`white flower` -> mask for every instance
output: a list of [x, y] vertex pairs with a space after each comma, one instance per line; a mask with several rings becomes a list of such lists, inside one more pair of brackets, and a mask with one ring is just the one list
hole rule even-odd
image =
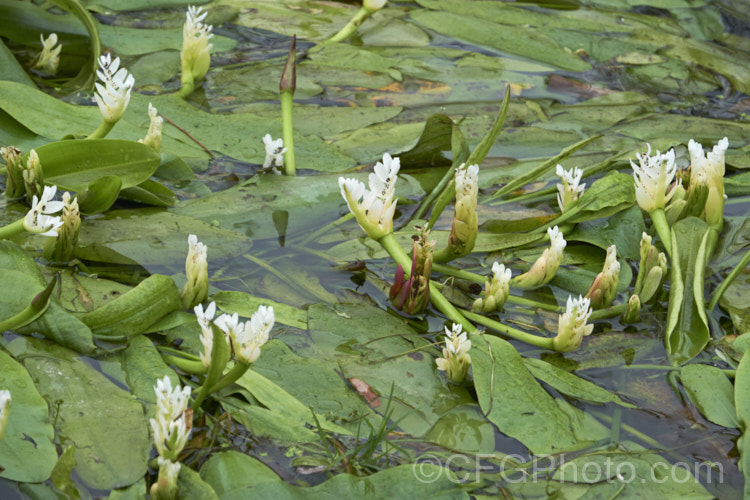
[[[263, 168], [266, 169], [272, 166], [277, 167], [283, 167], [284, 158], [284, 154], [287, 150], [283, 144], [283, 139], [279, 138], [280, 139], [273, 140], [270, 134], [266, 134], [262, 139], [265, 147], [266, 154]], [[274, 170], [276, 172], [275, 167]]]
[[274, 324], [275, 320], [274, 312], [271, 307], [264, 306], [260, 306], [257, 311], [253, 314], [250, 320], [231, 329], [230, 334], [234, 351], [238, 359], [243, 362], [249, 364], [255, 362], [261, 354], [261, 347], [268, 341], [270, 331]]
[[495, 262], [492, 267], [493, 276], [492, 283], [492, 291], [498, 290], [502, 291], [506, 296], [509, 291], [509, 285], [512, 274], [511, 269], [506, 267], [498, 262]]
[[180, 462], [173, 462], [167, 458], [157, 457], [157, 462], [159, 466], [159, 476], [160, 480], [163, 476], [169, 486], [175, 487], [181, 466]]
[[131, 89], [134, 85], [134, 80], [133, 76], [129, 74], [125, 68], [119, 68], [120, 62], [119, 56], [112, 61], [110, 53], [100, 56], [99, 60], [100, 70], [97, 70], [97, 75], [102, 82], [95, 84], [97, 91], [95, 98], [104, 120], [110, 123], [115, 123], [121, 118], [129, 102]]
[[23, 223], [24, 229], [29, 232], [35, 233], [39, 233], [45, 236], [57, 237], [58, 232], [55, 230], [63, 225], [61, 217], [53, 217], [49, 214], [54, 214], [62, 210], [64, 206], [63, 201], [53, 201], [56, 191], [56, 186], [45, 186], [40, 200], [36, 195], [33, 196], [32, 207], [24, 218]]
[[343, 196], [350, 210], [355, 216], [362, 229], [373, 239], [378, 240], [393, 231], [393, 218], [396, 206], [396, 201], [394, 201], [395, 185], [400, 167], [400, 159], [391, 157], [387, 152], [383, 157], [383, 163], [378, 162], [369, 177], [370, 190], [366, 189], [364, 183], [352, 178], [339, 177], [339, 185]]
[[203, 12], [201, 7], [188, 6], [186, 21], [183, 27], [183, 42], [181, 54], [181, 62], [183, 77], [190, 74], [191, 80], [198, 79], [202, 79], [207, 72], [210, 65], [210, 50], [213, 46], [207, 42], [213, 35], [211, 32], [213, 27], [202, 22], [207, 17], [207, 12]]
[[201, 334], [200, 339], [205, 351], [199, 354], [201, 361], [205, 367], [209, 367], [213, 348], [213, 333], [211, 323], [216, 311], [216, 306], [215, 302], [211, 302], [204, 311], [202, 305], [199, 304], [194, 307], [194, 311], [201, 329]]
[[579, 346], [583, 336], [587, 336], [591, 334], [594, 326], [585, 324], [592, 312], [590, 308], [590, 299], [579, 296], [577, 300], [570, 296], [567, 301], [566, 312], [559, 316], [559, 323], [557, 336], [553, 340], [553, 344], [556, 350], [560, 352], [568, 352], [573, 350]]
[[42, 50], [37, 59], [34, 65], [35, 68], [41, 68], [46, 72], [53, 75], [56, 73], [59, 64], [60, 54], [63, 44], [57, 45], [58, 37], [55, 33], [51, 33], [46, 40], [42, 34], [40, 34], [40, 38], [42, 45]]
[[364, 0], [363, 4], [366, 9], [372, 12], [379, 10], [385, 6], [387, 0]]
[[149, 102], [148, 111], [150, 122], [149, 128], [144, 139], [139, 139], [139, 142], [143, 143], [149, 146], [157, 152], [160, 151], [162, 138], [162, 134], [163, 118], [158, 115], [157, 108], [153, 107]]
[[3, 436], [7, 425], [8, 418], [11, 402], [11, 395], [10, 391], [6, 390], [0, 390], [0, 440]]
[[657, 209], [663, 209], [674, 194], [674, 189], [667, 190], [674, 179], [676, 171], [675, 157], [674, 150], [670, 149], [667, 153], [662, 154], [657, 150], [656, 155], [650, 157], [651, 147], [648, 143], [648, 151], [639, 155], [639, 167], [631, 159], [630, 163], [633, 169], [636, 189], [636, 199], [639, 206], [645, 211], [649, 213]]
[[176, 462], [179, 454], [186, 445], [192, 425], [186, 410], [191, 391], [189, 386], [182, 388], [178, 383], [173, 390], [169, 377], [165, 375], [163, 379], [157, 380], [157, 384], [154, 388], [157, 398], [157, 409], [155, 418], [150, 419], [150, 424], [152, 429], [155, 447], [161, 457]]
[[708, 195], [702, 216], [709, 224], [721, 226], [723, 218], [724, 201], [726, 197], [724, 193], [725, 153], [728, 148], [728, 140], [725, 136], [711, 151], [704, 155], [703, 146], [691, 139], [688, 145], [691, 160], [690, 189], [702, 184], [708, 186]]
[[562, 166], [558, 164], [556, 170], [556, 174], [562, 179], [562, 184], [557, 184], [557, 188], [558, 192], [557, 199], [561, 212], [565, 212], [565, 207], [569, 206], [573, 201], [578, 200], [585, 190], [586, 183], [580, 184], [583, 172], [580, 168], [576, 167], [568, 171], [564, 170]]
[[446, 325], [445, 330], [446, 335], [445, 346], [442, 351], [443, 357], [436, 359], [437, 369], [445, 372], [448, 379], [455, 383], [461, 383], [465, 378], [472, 360], [469, 354], [471, 346], [471, 341], [467, 339], [467, 334], [463, 332], [463, 328], [461, 324], [454, 323], [450, 331]]

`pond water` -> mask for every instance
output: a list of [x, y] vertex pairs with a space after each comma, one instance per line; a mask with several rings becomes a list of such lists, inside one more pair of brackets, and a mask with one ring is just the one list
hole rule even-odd
[[[351, 219], [338, 187], [338, 175], [364, 180], [385, 152], [401, 158], [394, 226], [397, 240], [408, 252], [416, 225], [423, 225], [432, 213], [422, 206], [458, 157], [476, 149], [498, 115], [507, 85], [511, 96], [504, 127], [480, 166], [478, 205], [479, 235], [473, 252], [452, 263], [462, 272], [432, 272], [443, 294], [460, 309], [468, 308], [483, 289], [464, 272], [488, 276], [493, 262], [502, 262], [517, 275], [529, 269], [549, 243], [529, 235], [558, 217], [554, 164], [537, 176], [524, 176], [581, 140], [598, 136], [558, 162], [566, 168], [581, 167], [588, 187], [616, 171], [631, 175], [630, 161], [647, 148], [674, 151], [679, 169], [690, 165], [687, 143], [691, 138], [709, 148], [728, 136], [724, 227], [703, 282], [706, 301], [747, 250], [750, 203], [750, 96], [750, 18], [744, 0], [605, 0], [522, 2], [439, 0], [388, 3], [344, 43], [322, 45], [360, 9], [356, 2], [219, 0], [204, 5], [213, 28], [211, 68], [194, 93], [180, 100], [180, 45], [185, 1], [91, 0], [83, 3], [93, 14], [103, 48], [120, 57], [137, 81], [126, 113], [107, 138], [137, 140], [147, 131], [149, 102], [165, 117], [161, 164], [152, 179], [165, 188], [134, 186], [106, 211], [84, 218], [73, 263], [55, 266], [41, 258], [41, 236], [23, 235], [11, 239], [36, 258], [46, 279], [61, 271], [60, 308], [82, 314], [128, 292], [150, 275], [164, 274], [183, 287], [188, 233], [207, 245], [211, 296], [221, 310], [249, 318], [260, 304], [274, 304], [276, 326], [249, 374], [205, 402], [181, 461], [180, 489], [186, 498], [245, 497], [249, 494], [298, 495], [502, 495], [522, 498], [673, 496], [737, 498], [745, 487], [739, 459], [741, 429], [730, 387], [742, 352], [730, 342], [748, 330], [750, 280], [742, 273], [706, 320], [712, 341], [688, 363], [716, 367], [716, 372], [681, 369], [666, 350], [670, 279], [658, 299], [643, 307], [639, 321], [624, 323], [619, 314], [601, 314], [579, 348], [563, 354], [517, 341], [474, 345], [472, 376], [463, 384], [451, 384], [435, 366], [448, 320], [436, 306], [414, 316], [396, 311], [388, 297], [396, 269], [393, 259]], [[154, 415], [153, 383], [166, 374], [197, 389], [202, 379], [174, 367], [172, 354], [201, 352], [200, 328], [191, 313], [177, 311], [110, 338], [84, 354], [39, 339], [5, 333], [8, 362], [28, 373], [50, 409], [46, 441], [55, 456], [26, 458], [46, 470], [57, 462], [65, 479], [0, 472], [2, 497], [46, 496], [76, 490], [86, 497], [140, 498], [158, 475], [146, 420]], [[88, 94], [60, 87], [85, 64], [87, 31], [74, 16], [22, 3], [0, 7], [7, 20], [0, 35], [24, 75], [38, 47], [38, 32], [58, 31], [64, 47], [57, 77], [28, 71], [27, 82], [8, 64], [0, 72], [0, 144], [36, 149], [70, 135], [85, 138], [100, 120]], [[628, 200], [606, 190], [597, 200], [599, 208], [561, 226], [568, 242], [560, 270], [550, 283], [534, 290], [510, 289], [514, 296], [492, 319], [544, 338], [553, 337], [568, 296], [584, 294], [604, 263], [606, 247], [616, 243], [621, 267], [615, 305], [628, 303], [638, 273], [640, 234], [652, 226], [630, 191]], [[278, 85], [292, 35], [297, 35], [297, 75], [294, 114], [297, 178], [263, 171], [263, 135], [282, 136]], [[444, 247], [453, 223], [452, 204], [432, 224], [432, 236]], [[24, 203], [3, 200], [0, 223], [12, 223], [29, 209]], [[706, 378], [715, 374], [718, 411], [706, 410]], [[55, 97], [57, 105], [28, 90], [30, 84]], [[73, 443], [75, 462], [55, 458]], [[103, 415], [124, 426], [108, 434]], [[0, 294], [7, 313], [20, 303]], [[508, 193], [500, 189], [524, 179]]]

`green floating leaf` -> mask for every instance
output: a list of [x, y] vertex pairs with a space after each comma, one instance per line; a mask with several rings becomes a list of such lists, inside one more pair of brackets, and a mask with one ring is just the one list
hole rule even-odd
[[638, 261], [640, 253], [639, 238], [634, 237], [647, 231], [640, 206], [633, 206], [608, 218], [598, 218], [594, 220], [578, 223], [572, 233], [564, 235], [567, 241], [580, 241], [592, 244], [604, 250], [611, 245], [616, 245], [618, 255], [628, 259]]
[[449, 449], [465, 453], [492, 454], [495, 450], [494, 427], [483, 414], [477, 404], [455, 407], [442, 416], [425, 435], [424, 439]]
[[593, 383], [544, 361], [533, 358], [524, 358], [523, 361], [533, 376], [551, 386], [560, 392], [567, 395], [584, 401], [602, 404], [612, 402], [627, 408], [635, 408], [634, 405], [622, 401], [620, 397]]
[[144, 280], [136, 287], [112, 301], [80, 317], [81, 321], [89, 327], [95, 335], [111, 337], [120, 337], [137, 335], [161, 318], [172, 312], [181, 308], [180, 294], [172, 279], [167, 276], [156, 274]]
[[750, 276], [746, 275], [740, 275], [730, 285], [721, 297], [719, 303], [729, 314], [735, 327], [738, 332], [750, 332], [750, 304], [748, 304], [748, 296], [750, 296]]
[[579, 200], [573, 211], [581, 210], [587, 213], [572, 217], [573, 222], [600, 218], [609, 216], [635, 203], [635, 191], [633, 178], [627, 174], [619, 173], [613, 173], [595, 181], [584, 193]]
[[234, 490], [246, 490], [247, 486], [255, 486], [265, 483], [278, 483], [282, 482], [281, 478], [270, 468], [257, 459], [248, 455], [234, 451], [224, 451], [212, 455], [202, 467], [200, 472], [201, 476], [221, 498]]
[[682, 364], [699, 354], [711, 338], [705, 310], [703, 293], [704, 287], [704, 273], [706, 262], [706, 247], [710, 230], [704, 221], [695, 217], [688, 217], [677, 222], [672, 228], [672, 258], [670, 263], [672, 268], [666, 333], [665, 340], [667, 351], [673, 361]]
[[77, 464], [74, 470], [89, 488], [104, 490], [127, 486], [141, 478], [146, 472], [148, 455], [152, 446], [141, 406], [131, 395], [114, 384], [106, 377], [83, 361], [74, 352], [46, 341], [19, 337], [6, 346], [24, 365], [34, 378], [38, 389], [44, 398], [54, 403], [54, 420], [58, 438], [63, 442], [76, 443], [75, 458]]
[[171, 207], [177, 204], [177, 198], [174, 192], [168, 188], [157, 182], [149, 179], [144, 181], [137, 186], [132, 187], [125, 189], [120, 193], [120, 197], [124, 199], [154, 206], [165, 207]]
[[[579, 444], [583, 441], [594, 441], [602, 437], [595, 428], [582, 428], [580, 422], [575, 422], [559, 408], [554, 400], [542, 387], [529, 372], [517, 350], [505, 340], [490, 335], [478, 336], [472, 336], [472, 363], [475, 386], [480, 405], [487, 416], [503, 433], [520, 441], [534, 453], [538, 455], [556, 453]], [[575, 415], [579, 410], [572, 409]]]
[[80, 210], [83, 214], [90, 215], [99, 213], [108, 210], [117, 199], [122, 186], [122, 180], [119, 176], [113, 175], [104, 175], [90, 182], [85, 191], [78, 193], [78, 201]]
[[135, 186], [148, 179], [159, 166], [160, 156], [149, 147], [139, 142], [107, 139], [94, 139], [90, 140], [74, 140], [60, 141], [36, 148], [45, 176], [45, 183], [58, 186], [60, 190], [84, 191], [92, 183], [104, 176], [115, 176], [121, 179], [123, 189]]
[[218, 500], [218, 496], [211, 486], [202, 479], [199, 473], [182, 464], [180, 468], [177, 484], [178, 488], [177, 497], [182, 500]]
[[75, 454], [75, 445], [68, 445], [65, 449], [58, 460], [51, 474], [51, 480], [54, 486], [60, 491], [65, 494], [67, 498], [75, 499], [79, 499], [81, 496], [74, 481], [71, 478], [71, 474], [76, 465]]
[[169, 368], [150, 340], [146, 336], [139, 335], [131, 338], [127, 348], [123, 351], [122, 366], [126, 376], [126, 382], [133, 395], [142, 401], [150, 403], [149, 408], [155, 408], [156, 396], [154, 389], [157, 380], [163, 379], [165, 376], [169, 377], [173, 387], [180, 383], [179, 378], [173, 370]]
[[49, 422], [49, 410], [45, 401], [35, 388], [33, 380], [27, 371], [4, 351], [0, 351], [0, 389], [10, 390], [12, 400], [4, 435], [0, 443], [0, 463], [4, 469], [0, 473], [0, 477], [20, 482], [41, 482], [48, 480], [57, 460], [57, 452], [53, 443], [54, 431]]
[[732, 384], [720, 368], [702, 364], [689, 364], [681, 368], [680, 378], [688, 394], [695, 405], [708, 420], [725, 427], [739, 427], [734, 404], [734, 389]]

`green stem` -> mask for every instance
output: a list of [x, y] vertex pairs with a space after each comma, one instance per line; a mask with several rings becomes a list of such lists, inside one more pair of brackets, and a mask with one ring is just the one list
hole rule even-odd
[[167, 364], [171, 364], [183, 371], [195, 375], [201, 375], [206, 372], [206, 368], [201, 361], [190, 360], [188, 359], [168, 354], [161, 354]]
[[195, 89], [195, 85], [194, 80], [190, 74], [187, 75], [183, 74], [181, 81], [181, 87], [178, 93], [178, 96], [183, 99], [187, 98]]
[[412, 220], [421, 219], [437, 197], [444, 191], [446, 187], [454, 177], [455, 173], [455, 168], [452, 164], [447, 170], [435, 188], [424, 198], [412, 217]]
[[293, 107], [293, 94], [288, 91], [282, 91], [280, 97], [282, 116], [282, 136], [284, 147], [286, 148], [285, 159], [285, 174], [291, 176], [296, 176], [296, 167], [294, 147], [292, 105]]
[[[433, 305], [455, 323], [460, 323], [468, 333], [478, 333], [478, 329], [457, 310], [441, 293], [436, 283], [430, 280], [430, 299]], [[380, 244], [403, 269], [406, 275], [409, 275], [411, 271], [411, 260], [398, 243], [393, 233], [389, 233], [379, 240]]]
[[553, 344], [553, 338], [542, 337], [518, 330], [491, 319], [485, 316], [462, 309], [461, 313], [469, 319], [499, 332], [506, 336], [540, 348], [551, 350], [555, 350]]
[[7, 173], [7, 168], [5, 167], [0, 167], [0, 175], [8, 174]]
[[625, 365], [621, 366], [613, 367], [613, 369], [620, 370], [646, 370], [669, 371], [677, 371], [681, 369], [675, 366], [667, 365], [640, 364], [632, 364], [630, 365]]
[[623, 303], [612, 306], [606, 308], [593, 311], [589, 318], [589, 321], [593, 321], [603, 319], [612, 318], [624, 313], [627, 309], [627, 303]]
[[339, 32], [323, 43], [323, 45], [340, 42], [344, 40], [354, 33], [357, 29], [371, 13], [364, 5], [355, 15]]
[[0, 239], [4, 239], [9, 238], [25, 231], [23, 224], [24, 219], [20, 219], [8, 225], [0, 227]]
[[565, 307], [549, 304], [547, 304], [517, 296], [509, 295], [506, 301], [512, 303], [519, 305], [531, 307], [548, 311], [562, 313], [567, 309]]
[[739, 263], [738, 263], [721, 283], [714, 293], [707, 308], [709, 311], [713, 310], [724, 293], [731, 284], [750, 262], [750, 250], [748, 250]]
[[671, 240], [671, 231], [667, 222], [664, 210], [663, 208], [658, 208], [653, 210], [650, 214], [653, 224], [669, 257], [672, 255]]
[[104, 138], [110, 132], [114, 125], [114, 123], [111, 123], [103, 119], [102, 121], [96, 130], [89, 135], [86, 139], [97, 139]]
[[250, 368], [250, 364], [238, 360], [233, 368], [225, 375], [210, 389], [209, 393], [214, 393], [234, 383]]

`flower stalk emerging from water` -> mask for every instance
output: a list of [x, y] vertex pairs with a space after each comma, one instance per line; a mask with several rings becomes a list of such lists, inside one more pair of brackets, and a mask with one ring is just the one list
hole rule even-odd
[[445, 346], [442, 351], [443, 357], [436, 359], [437, 369], [446, 372], [447, 379], [453, 383], [460, 384], [466, 379], [471, 362], [471, 358], [469, 354], [471, 346], [471, 341], [467, 339], [467, 333], [463, 331], [463, 328], [461, 324], [454, 323], [450, 331], [446, 325], [445, 330], [446, 335], [445, 342]]
[[285, 143], [286, 162], [285, 173], [291, 176], [296, 175], [296, 164], [294, 146], [293, 121], [293, 98], [296, 87], [296, 36], [294, 34], [290, 47], [287, 59], [280, 81], [280, 101], [282, 113], [282, 136], [283, 140], [282, 147]]
[[419, 236], [414, 236], [411, 271], [408, 279], [405, 280], [405, 273], [403, 267], [399, 264], [396, 273], [395, 279], [390, 291], [390, 297], [394, 307], [409, 314], [419, 314], [425, 310], [430, 301], [430, 279], [432, 267], [433, 253], [436, 241], [432, 240], [428, 242], [429, 231], [425, 226]]
[[192, 426], [192, 411], [187, 408], [191, 390], [188, 386], [183, 388], [178, 384], [173, 389], [169, 376], [159, 380], [154, 388], [157, 399], [157, 409], [155, 418], [150, 419], [155, 448], [159, 454], [159, 477], [157, 482], [152, 486], [151, 491], [152, 498], [169, 499], [175, 498], [177, 490], [176, 482], [180, 467], [179, 456], [187, 443]]
[[336, 43], [345, 40], [354, 33], [361, 24], [373, 13], [383, 8], [386, 4], [386, 0], [364, 0], [363, 5], [360, 9], [342, 29], [323, 44]]
[[7, 199], [16, 199], [25, 195], [25, 188], [23, 176], [24, 167], [21, 149], [11, 146], [7, 147], [0, 147], [0, 155], [6, 163], [6, 186], [5, 195]]
[[454, 181], [456, 197], [455, 210], [451, 231], [448, 241], [448, 246], [436, 253], [435, 260], [439, 262], [446, 262], [467, 255], [473, 250], [478, 232], [478, 219], [476, 210], [478, 190], [478, 175], [479, 169], [478, 165], [471, 165], [467, 167], [463, 163], [455, 172]]
[[183, 27], [183, 41], [181, 53], [181, 87], [179, 95], [184, 98], [190, 95], [195, 90], [195, 81], [204, 78], [210, 66], [210, 50], [212, 46], [208, 40], [214, 35], [211, 33], [213, 26], [202, 23], [207, 16], [207, 12], [203, 12], [201, 7], [189, 6], [186, 16], [186, 21]]
[[33, 198], [41, 196], [44, 190], [44, 175], [38, 155], [33, 148], [29, 153], [26, 164], [26, 166], [22, 173], [24, 182], [24, 186], [26, 194], [26, 198], [30, 203]]

